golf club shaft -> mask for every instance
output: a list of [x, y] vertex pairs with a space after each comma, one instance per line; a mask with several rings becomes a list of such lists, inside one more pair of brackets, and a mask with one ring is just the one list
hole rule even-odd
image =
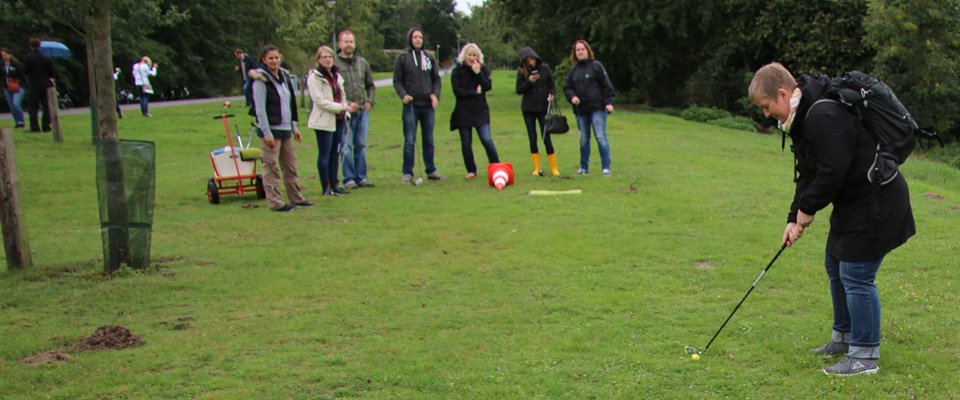
[[776, 254], [758, 276], [746, 293], [708, 343], [702, 352], [706, 352], [717, 337], [753, 290], [757, 285], [758, 283], [785, 249], [787, 247], [785, 242]]

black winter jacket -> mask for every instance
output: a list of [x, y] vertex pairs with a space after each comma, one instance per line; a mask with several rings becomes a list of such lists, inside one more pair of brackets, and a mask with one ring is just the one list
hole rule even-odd
[[[453, 69], [451, 80], [452, 88], [456, 99], [456, 103], [453, 113], [451, 114], [450, 129], [478, 127], [490, 123], [490, 113], [485, 94], [493, 88], [489, 70], [484, 66], [479, 73], [475, 73], [470, 66], [462, 64]], [[479, 85], [482, 93], [476, 93]]]
[[574, 107], [574, 113], [584, 115], [604, 109], [607, 104], [612, 104], [615, 100], [615, 91], [603, 66], [598, 60], [581, 60], [574, 65], [569, 74], [564, 86], [564, 94], [568, 100], [579, 96], [580, 104]]
[[802, 97], [790, 131], [798, 176], [795, 194], [787, 222], [796, 222], [797, 210], [812, 215], [833, 203], [826, 253], [842, 261], [856, 262], [876, 260], [907, 241], [916, 232], [906, 180], [901, 174], [888, 184], [879, 187], [879, 218], [874, 214], [872, 185], [867, 178], [867, 173], [875, 155], [877, 140], [863, 125], [852, 111], [845, 106], [835, 102], [821, 102], [811, 109], [811, 105], [825, 96], [824, 89], [829, 78], [822, 75], [804, 75], [800, 82]]
[[406, 36], [409, 50], [397, 57], [395, 62], [393, 80], [395, 91], [400, 98], [409, 95], [413, 97], [412, 105], [419, 107], [431, 107], [430, 94], [435, 95], [439, 100], [441, 89], [441, 84], [437, 61], [426, 53], [422, 48], [418, 50], [413, 48], [411, 40], [412, 34], [417, 29], [411, 29]]
[[51, 86], [51, 80], [54, 76], [54, 70], [52, 62], [38, 50], [33, 50], [25, 56], [22, 65], [22, 70], [27, 79], [28, 85], [31, 90], [38, 89], [45, 90]]
[[516, 90], [517, 94], [522, 95], [521, 106], [521, 111], [535, 113], [546, 113], [548, 106], [547, 98], [549, 94], [555, 94], [555, 83], [551, 68], [548, 64], [542, 62], [535, 51], [529, 47], [524, 47], [519, 51], [520, 57], [519, 62], [521, 67], [528, 57], [532, 57], [536, 60], [537, 66], [530, 68], [528, 66], [528, 74], [532, 74], [535, 72], [541, 76], [535, 83], [531, 83], [528, 79], [529, 75], [525, 75], [522, 67], [518, 69], [516, 83]]

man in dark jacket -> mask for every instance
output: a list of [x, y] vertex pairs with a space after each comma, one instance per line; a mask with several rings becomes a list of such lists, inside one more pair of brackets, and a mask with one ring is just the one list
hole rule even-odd
[[28, 85], [27, 99], [30, 129], [33, 133], [41, 130], [38, 121], [38, 112], [41, 106], [43, 110], [42, 119], [42, 130], [46, 132], [51, 130], [51, 119], [47, 89], [53, 86], [54, 71], [52, 62], [45, 55], [40, 52], [40, 39], [30, 39], [29, 45], [31, 50], [24, 59], [22, 64], [24, 75], [26, 76]]
[[826, 247], [825, 264], [831, 291], [834, 318], [832, 338], [824, 345], [810, 351], [822, 355], [847, 355], [846, 359], [823, 370], [825, 374], [848, 375], [871, 374], [879, 372], [880, 318], [880, 302], [875, 283], [876, 274], [886, 254], [906, 242], [916, 231], [909, 198], [908, 186], [902, 174], [883, 186], [869, 183], [867, 173], [876, 153], [877, 139], [864, 126], [852, 111], [842, 104], [827, 98], [826, 86], [829, 80], [824, 75], [804, 75], [798, 83], [786, 68], [778, 63], [771, 63], [758, 70], [749, 87], [750, 98], [768, 116], [776, 116], [782, 130], [789, 133], [796, 162], [796, 188], [782, 239], [783, 245], [792, 246], [813, 222], [815, 214], [829, 204], [833, 205]]
[[426, 173], [431, 180], [441, 180], [445, 178], [438, 173], [434, 163], [434, 149], [433, 132], [435, 117], [435, 109], [438, 103], [441, 87], [440, 77], [436, 60], [423, 49], [424, 40], [421, 28], [411, 28], [407, 35], [409, 50], [396, 58], [393, 79], [395, 91], [403, 102], [403, 115], [402, 115], [404, 138], [402, 177], [402, 184], [409, 184], [413, 179], [414, 155], [416, 140], [416, 130], [418, 122], [422, 127], [422, 154]]
[[369, 123], [369, 114], [374, 104], [375, 88], [372, 70], [366, 59], [355, 52], [356, 46], [354, 34], [348, 30], [340, 32], [338, 40], [338, 52], [336, 56], [335, 63], [344, 82], [344, 88], [347, 100], [353, 108], [359, 110], [351, 113], [351, 118], [346, 122], [349, 127], [346, 137], [345, 148], [342, 163], [343, 180], [345, 188], [350, 189], [360, 187], [370, 187], [375, 186], [367, 180], [366, 148]]
[[242, 91], [244, 95], [247, 108], [253, 103], [252, 97], [251, 83], [248, 71], [257, 69], [259, 67], [259, 63], [251, 56], [242, 49], [238, 48], [234, 50], [234, 54], [238, 61], [236, 68], [240, 73], [242, 85]]

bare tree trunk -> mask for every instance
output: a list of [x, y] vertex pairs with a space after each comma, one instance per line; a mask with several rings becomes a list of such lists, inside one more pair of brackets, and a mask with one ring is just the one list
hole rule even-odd
[[116, 105], [115, 86], [113, 80], [112, 46], [111, 42], [110, 15], [113, 0], [94, 0], [91, 14], [87, 16], [86, 24], [90, 93], [97, 98], [98, 120], [101, 145], [105, 161], [107, 196], [107, 209], [109, 222], [108, 231], [108, 257], [105, 261], [105, 272], [110, 273], [119, 269], [121, 263], [130, 263], [128, 216], [122, 159], [118, 139], [117, 120], [114, 112]]
[[9, 127], [0, 128], [0, 222], [2, 226], [3, 240], [7, 263], [9, 269], [22, 269], [32, 266], [32, 257], [26, 231], [26, 227], [23, 218], [19, 193], [19, 183], [15, 159], [13, 132]]

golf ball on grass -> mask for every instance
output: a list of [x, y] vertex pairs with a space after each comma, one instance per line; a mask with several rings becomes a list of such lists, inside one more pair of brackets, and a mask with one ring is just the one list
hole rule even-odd
[[691, 358], [694, 361], [698, 361], [700, 359], [700, 355], [698, 354], [693, 354], [692, 353]]
[[416, 185], [421, 185], [423, 183], [423, 179], [419, 177], [414, 181], [415, 186]]

